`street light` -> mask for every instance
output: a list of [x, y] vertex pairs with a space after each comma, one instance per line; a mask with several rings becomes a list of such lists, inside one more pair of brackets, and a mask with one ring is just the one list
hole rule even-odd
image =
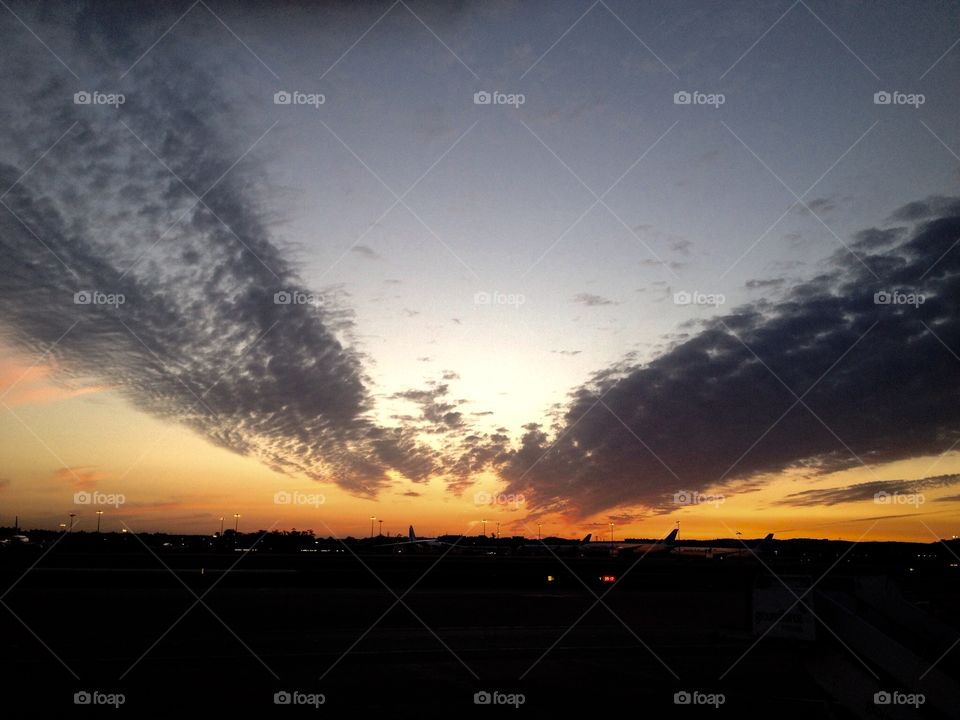
[[376, 519], [375, 516], [370, 516], [371, 526], [370, 532], [370, 536], [372, 539], [374, 532], [374, 523]]
[[99, 510], [96, 513], [98, 517], [97, 518], [97, 533], [100, 533], [101, 529], [101, 519], [104, 512], [105, 511]]
[[486, 536], [486, 525], [487, 521], [486, 519], [482, 519], [483, 529], [483, 534], [485, 538]]
[[496, 528], [496, 538], [499, 539], [500, 537], [500, 523], [501, 522], [497, 521]]
[[223, 535], [223, 530], [224, 518], [222, 515], [220, 518], [220, 537], [224, 536]]
[[538, 522], [537, 524], [538, 528], [538, 541], [542, 540], [541, 539], [541, 523]]
[[379, 526], [379, 530], [378, 535], [381, 536], [383, 535], [382, 531], [382, 527], [383, 521], [381, 518], [379, 521], [378, 519]]
[[74, 523], [74, 519], [77, 515], [74, 513], [70, 513], [69, 516], [70, 520], [69, 527], [69, 532], [72, 532], [72, 530]]
[[610, 521], [609, 525], [610, 531], [610, 542], [612, 543], [614, 539], [614, 523]]
[[238, 513], [234, 513], [235, 523], [235, 534], [239, 533], [238, 532], [238, 528], [239, 518], [242, 516]]

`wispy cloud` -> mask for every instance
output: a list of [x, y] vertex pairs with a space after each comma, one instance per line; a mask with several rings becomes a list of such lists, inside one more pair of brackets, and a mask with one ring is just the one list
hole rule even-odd
[[916, 493], [926, 490], [938, 489], [960, 484], [960, 475], [952, 474], [911, 480], [888, 480], [872, 481], [839, 487], [812, 489], [790, 494], [780, 500], [779, 504], [798, 506], [813, 506], [830, 505], [874, 499], [877, 493]]
[[609, 305], [613, 305], [618, 304], [613, 301], [600, 295], [589, 293], [579, 293], [573, 297], [573, 302], [590, 307]]

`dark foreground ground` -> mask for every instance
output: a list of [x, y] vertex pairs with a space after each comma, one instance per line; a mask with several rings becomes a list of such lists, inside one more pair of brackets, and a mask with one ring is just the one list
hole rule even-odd
[[[0, 664], [3, 717], [53, 717], [58, 713], [137, 716], [218, 714], [344, 716], [372, 712], [381, 717], [422, 717], [571, 714], [644, 716], [665, 711], [682, 716], [869, 717], [960, 717], [960, 670], [959, 573], [948, 565], [905, 567], [885, 574], [873, 566], [821, 558], [811, 562], [658, 558], [637, 559], [412, 555], [174, 553], [107, 555], [56, 548], [41, 559], [27, 551], [0, 554], [0, 593], [7, 608], [0, 608]], [[796, 607], [778, 577], [805, 594], [813, 614]], [[765, 637], [754, 623], [786, 612], [787, 618]], [[277, 692], [288, 692], [294, 703], [324, 700], [322, 706], [275, 704]], [[75, 704], [75, 693], [91, 692], [91, 705]], [[491, 693], [492, 705], [475, 704], [476, 693]], [[102, 704], [122, 693], [120, 709]]]

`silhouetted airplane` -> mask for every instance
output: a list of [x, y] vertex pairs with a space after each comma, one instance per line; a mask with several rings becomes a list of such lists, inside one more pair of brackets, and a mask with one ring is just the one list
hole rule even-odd
[[613, 555], [617, 555], [629, 553], [637, 553], [642, 555], [668, 552], [672, 550], [680, 528], [675, 528], [663, 539], [654, 543], [620, 543], [601, 541], [585, 543], [580, 546], [581, 552], [587, 554], [602, 552]]
[[411, 524], [408, 531], [408, 540], [389, 544], [392, 546], [416, 545], [429, 546], [447, 546], [451, 544], [447, 542], [439, 540], [438, 538], [418, 538], [415, 533], [414, 528]]
[[769, 533], [762, 539], [756, 542], [753, 547], [744, 546], [738, 547], [704, 547], [676, 546], [672, 551], [679, 555], [709, 558], [734, 556], [741, 557], [759, 556], [767, 551], [775, 533]]
[[546, 543], [542, 542], [522, 544], [521, 548], [522, 552], [529, 554], [535, 554], [539, 552], [549, 552], [547, 551], [559, 552], [577, 550], [584, 545], [590, 542], [593, 533], [588, 533], [584, 538], [576, 542], [558, 543]]

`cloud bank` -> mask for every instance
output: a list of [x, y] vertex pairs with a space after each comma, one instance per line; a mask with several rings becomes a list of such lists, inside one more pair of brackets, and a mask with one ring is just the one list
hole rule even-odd
[[[204, 33], [186, 29], [149, 53], [121, 83], [115, 68], [126, 67], [157, 38], [165, 16], [148, 18], [80, 11], [76, 17], [26, 18], [58, 47], [69, 46], [64, 62], [85, 80], [78, 82], [25, 33], [16, 33], [4, 54], [2, 129], [5, 151], [0, 166], [0, 250], [5, 262], [0, 281], [5, 339], [38, 354], [53, 348], [49, 356], [75, 376], [98, 377], [146, 412], [187, 425], [221, 447], [260, 459], [273, 468], [339, 484], [351, 492], [371, 495], [388, 483], [391, 470], [418, 482], [431, 474], [435, 460], [403, 429], [385, 428], [371, 420], [372, 404], [360, 354], [347, 345], [351, 317], [333, 297], [312, 293], [300, 280], [268, 229], [262, 166], [254, 147], [270, 125], [254, 126], [238, 109], [242, 90], [219, 80], [233, 76], [217, 67], [250, 68], [252, 59], [216, 47]], [[74, 93], [86, 87], [125, 93], [126, 101], [118, 107], [74, 104]], [[77, 29], [67, 38], [61, 28]]]
[[[519, 447], [505, 452], [496, 460], [511, 492], [522, 492], [533, 509], [563, 511], [582, 516], [621, 506], [644, 506], [657, 510], [670, 509], [673, 492], [722, 487], [770, 473], [800, 469], [812, 476], [853, 466], [885, 462], [947, 451], [960, 439], [960, 199], [937, 197], [903, 206], [890, 219], [915, 225], [866, 229], [854, 238], [853, 253], [839, 250], [821, 274], [788, 290], [780, 301], [758, 300], [707, 321], [650, 363], [639, 365], [627, 361], [605, 369], [572, 393], [572, 398], [550, 427], [529, 424]], [[796, 496], [830, 504], [832, 495]]]

